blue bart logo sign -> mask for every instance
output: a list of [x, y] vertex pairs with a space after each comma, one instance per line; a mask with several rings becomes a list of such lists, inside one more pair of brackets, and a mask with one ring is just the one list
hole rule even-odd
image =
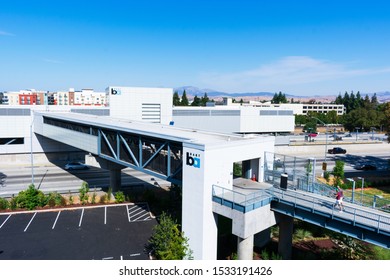
[[200, 168], [200, 154], [191, 153], [187, 152], [186, 155], [186, 165], [192, 166], [196, 168]]

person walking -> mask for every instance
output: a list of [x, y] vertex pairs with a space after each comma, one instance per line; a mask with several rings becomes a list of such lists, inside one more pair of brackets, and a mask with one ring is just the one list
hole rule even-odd
[[336, 202], [334, 206], [340, 208], [340, 212], [343, 212], [344, 207], [343, 202], [343, 193], [342, 189], [338, 186], [337, 187]]

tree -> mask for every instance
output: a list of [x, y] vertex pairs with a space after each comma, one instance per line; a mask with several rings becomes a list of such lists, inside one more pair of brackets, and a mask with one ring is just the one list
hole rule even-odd
[[202, 106], [206, 106], [206, 103], [210, 101], [207, 95], [207, 93], [204, 93], [204, 95], [201, 99], [200, 101], [201, 105]]
[[339, 104], [339, 105], [343, 104], [343, 99], [340, 93], [339, 94], [335, 100], [335, 104]]
[[154, 227], [154, 232], [149, 241], [150, 247], [154, 252], [157, 259], [162, 260], [173, 260], [192, 259], [192, 251], [189, 249], [188, 240], [184, 235], [179, 229], [179, 225], [167, 214], [163, 212], [160, 217], [158, 225]]
[[375, 106], [377, 106], [379, 102], [378, 101], [376, 94], [375, 92], [371, 98], [371, 103]]
[[344, 164], [346, 164], [342, 161], [338, 160], [335, 163], [335, 165], [332, 172], [335, 178], [334, 184], [335, 186], [340, 185], [341, 180], [344, 179]]
[[349, 113], [344, 117], [344, 126], [347, 130], [352, 131], [357, 127], [361, 128], [362, 131], [370, 131], [371, 126], [372, 127], [379, 127], [385, 117], [384, 113], [378, 110], [374, 109], [357, 108]]
[[338, 122], [338, 116], [336, 111], [333, 110], [329, 112], [326, 115], [326, 121], [327, 119], [326, 123], [337, 124]]
[[178, 92], [175, 91], [173, 95], [173, 106], [180, 106], [180, 98]]
[[[381, 123], [386, 131], [389, 133], [390, 131], [390, 103], [388, 102], [387, 102], [384, 107], [383, 113], [384, 115], [384, 117]], [[388, 141], [390, 144], [390, 137], [388, 137]]]
[[300, 115], [296, 114], [295, 117], [295, 125], [299, 125], [306, 124], [308, 120], [308, 117], [305, 115]]
[[184, 89], [182, 96], [180, 104], [182, 106], [188, 106], [189, 104], [188, 98], [187, 97], [186, 92]]
[[371, 103], [371, 101], [368, 95], [366, 95], [362, 103], [362, 107], [366, 109], [373, 109], [373, 107]]
[[275, 92], [273, 99], [271, 101], [272, 105], [273, 104], [288, 103], [286, 96], [282, 92], [276, 93]]
[[201, 106], [201, 100], [196, 94], [195, 96], [192, 103], [191, 102], [191, 106]]

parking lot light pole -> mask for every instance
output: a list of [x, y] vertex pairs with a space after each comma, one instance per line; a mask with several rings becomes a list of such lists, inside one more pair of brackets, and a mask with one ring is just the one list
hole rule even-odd
[[361, 195], [361, 203], [363, 206], [363, 196], [364, 182], [364, 177], [358, 177], [356, 178], [362, 180]]
[[358, 132], [360, 128], [359, 127], [355, 127], [356, 131], [356, 143], [358, 140]]
[[370, 128], [372, 133], [371, 140], [374, 141], [374, 135], [375, 127], [372, 127]]
[[30, 151], [31, 169], [31, 184], [34, 185], [34, 164], [33, 147], [33, 134], [32, 130], [34, 119], [34, 114], [32, 110], [32, 120], [30, 124]]
[[325, 147], [324, 160], [326, 163], [327, 159], [327, 152], [328, 136], [328, 125], [326, 124], [321, 120], [315, 117], [311, 116], [311, 118], [315, 119], [320, 122], [325, 126], [325, 138], [326, 136], [325, 143]]
[[351, 198], [353, 204], [354, 202], [355, 187], [355, 180], [351, 178], [347, 178], [347, 180], [353, 183], [352, 188], [352, 196]]

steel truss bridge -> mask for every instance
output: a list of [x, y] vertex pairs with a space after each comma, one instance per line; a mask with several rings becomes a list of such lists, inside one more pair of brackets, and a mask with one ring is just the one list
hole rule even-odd
[[[271, 210], [286, 215], [344, 234], [385, 248], [390, 248], [390, 201], [382, 198], [366, 195], [360, 197], [350, 191], [344, 191], [344, 209], [341, 213], [335, 206], [335, 187], [315, 182], [313, 167], [313, 159], [287, 157], [266, 153], [265, 158], [265, 177], [268, 187], [261, 186], [259, 189], [248, 192], [229, 190], [216, 185], [213, 186], [213, 201], [241, 212], [245, 213], [270, 204]], [[284, 188], [281, 182], [283, 173], [288, 180]]]
[[[157, 137], [153, 135], [141, 134], [136, 131], [122, 129], [122, 130], [107, 126], [85, 122], [78, 122], [51, 117], [43, 116], [43, 123], [55, 127], [56, 130], [61, 130], [68, 134], [75, 134], [81, 139], [87, 135], [89, 141], [93, 142], [91, 146], [96, 145], [92, 152], [96, 155], [102, 158], [124, 166], [150, 174], [162, 179], [176, 184], [180, 184], [182, 180], [182, 141], [173, 137]], [[50, 136], [48, 137], [68, 144], [65, 137], [62, 139], [56, 139]], [[80, 146], [68, 143], [76, 147]], [[84, 149], [88, 151], [88, 146]]]

